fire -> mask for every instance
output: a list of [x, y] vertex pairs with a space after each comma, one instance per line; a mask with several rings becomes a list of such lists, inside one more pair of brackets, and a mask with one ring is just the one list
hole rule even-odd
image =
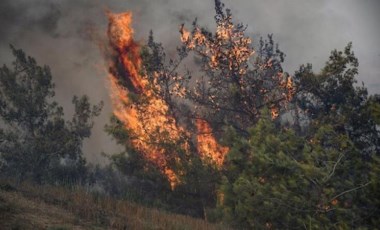
[[296, 89], [294, 85], [294, 83], [291, 77], [290, 76], [287, 80], [286, 87], [288, 93], [287, 93], [286, 97], [287, 101], [291, 101], [294, 96], [296, 93]]
[[196, 119], [196, 125], [198, 132], [197, 137], [198, 147], [198, 151], [201, 155], [202, 159], [206, 160], [209, 159], [213, 161], [218, 167], [222, 166], [226, 155], [229, 150], [229, 148], [220, 146], [213, 135], [213, 132], [208, 122], [204, 120], [200, 119]]
[[128, 12], [126, 13], [116, 14], [108, 13], [109, 22], [108, 33], [109, 40], [111, 45], [119, 54], [120, 61], [128, 71], [129, 76], [124, 80], [130, 80], [133, 86], [137, 90], [142, 90], [147, 83], [139, 76], [139, 71], [141, 67], [140, 46], [134, 41], [133, 36], [134, 31], [131, 27], [132, 19], [132, 13]]
[[[206, 36], [198, 26], [195, 27], [193, 33], [190, 32], [182, 25], [180, 29], [182, 43], [190, 50], [195, 50], [196, 52], [209, 59], [209, 67], [214, 70], [218, 70], [220, 65], [226, 65], [223, 63], [227, 62], [231, 71], [233, 69], [241, 75], [246, 75], [248, 66], [244, 65], [251, 57], [255, 52], [249, 45], [253, 42], [249, 37], [245, 37], [243, 33], [239, 32], [235, 32], [235, 26], [230, 19], [228, 20], [218, 23], [214, 40]], [[227, 49], [219, 47], [231, 47]]]
[[184, 24], [182, 24], [180, 28], [181, 37], [181, 41], [185, 43], [186, 42], [190, 39], [190, 32], [184, 28]]
[[279, 115], [279, 109], [276, 107], [272, 106], [270, 110], [271, 110], [271, 115], [272, 119], [276, 119]]
[[[136, 150], [148, 161], [156, 165], [167, 178], [173, 190], [180, 181], [179, 177], [169, 163], [178, 160], [177, 153], [173, 150], [169, 150], [165, 146], [173, 144], [183, 143], [182, 147], [185, 152], [189, 152], [190, 138], [190, 134], [183, 127], [179, 126], [176, 119], [165, 100], [156, 93], [161, 88], [155, 81], [151, 82], [144, 72], [144, 68], [140, 54], [140, 46], [133, 38], [134, 31], [131, 27], [132, 19], [132, 14], [129, 12], [118, 14], [108, 13], [109, 23], [108, 34], [110, 46], [109, 76], [111, 92], [111, 97], [113, 104], [113, 113], [124, 125], [131, 137], [131, 143]], [[211, 128], [207, 122], [198, 120], [197, 127], [199, 132], [197, 136], [199, 154], [203, 157], [211, 158], [217, 165], [221, 165], [228, 150], [226, 147], [220, 147], [213, 135]], [[183, 41], [190, 38], [185, 36], [187, 32], [183, 31], [184, 34]], [[178, 86], [178, 93], [183, 94]], [[186, 139], [185, 143], [180, 141]]]
[[[257, 118], [260, 113], [259, 108], [265, 106], [270, 108], [272, 120], [278, 118], [287, 107], [288, 104], [292, 101], [296, 91], [295, 85], [292, 78], [287, 73], [283, 73], [281, 65], [282, 59], [282, 55], [278, 48], [274, 48], [273, 41], [265, 44], [261, 41], [264, 48], [260, 48], [259, 55], [254, 56], [255, 51], [252, 45], [252, 40], [244, 34], [245, 28], [233, 24], [230, 13], [226, 15], [218, 15], [216, 33], [210, 33], [204, 30], [195, 23], [191, 32], [182, 25], [180, 30], [183, 47], [202, 58], [202, 70], [211, 72], [206, 78], [204, 82], [196, 81], [196, 86], [191, 92], [191, 97], [195, 96], [195, 100], [208, 107], [216, 113], [222, 110], [234, 110], [234, 105], [224, 102], [227, 100], [221, 100], [220, 91], [224, 91], [228, 94], [232, 92], [240, 96], [239, 101], [241, 111], [249, 111], [247, 116], [249, 121], [252, 117]], [[242, 126], [247, 125], [243, 118], [240, 122]], [[248, 61], [255, 57], [253, 62]], [[268, 52], [269, 48], [273, 51]], [[260, 95], [253, 92], [257, 91]]]
[[[108, 14], [109, 22], [108, 37], [114, 53], [114, 58], [109, 65], [110, 69], [111, 95], [114, 107], [114, 115], [124, 124], [126, 129], [130, 131], [133, 146], [149, 161], [155, 164], [167, 177], [172, 187], [179, 183], [178, 178], [168, 164], [169, 158], [172, 154], [167, 153], [167, 150], [159, 146], [158, 141], [177, 141], [184, 134], [183, 130], [175, 124], [175, 120], [171, 115], [167, 104], [162, 99], [155, 95], [148, 86], [149, 82], [142, 72], [142, 60], [140, 56], [140, 45], [133, 40], [133, 29], [131, 28], [132, 14], [128, 12], [120, 14]], [[144, 99], [144, 102], [139, 102], [138, 99]], [[133, 100], [133, 96], [138, 97]], [[161, 140], [156, 139], [161, 137]]]

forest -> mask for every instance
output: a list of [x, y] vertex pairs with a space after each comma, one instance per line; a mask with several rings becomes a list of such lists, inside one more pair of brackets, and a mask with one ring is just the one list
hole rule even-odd
[[107, 38], [98, 45], [105, 59], [113, 111], [104, 130], [124, 150], [118, 153], [103, 153], [110, 163], [104, 166], [89, 164], [83, 154], [83, 142], [89, 137], [96, 118], [102, 112], [103, 102], [93, 104], [87, 95], [72, 97], [73, 115], [68, 118], [60, 104], [55, 99], [55, 86], [49, 66], [41, 65], [21, 49], [10, 45], [14, 59], [11, 65], [3, 65], [0, 69], [0, 180], [13, 180], [15, 187], [27, 181], [39, 186], [47, 185], [72, 189], [80, 187], [97, 194], [172, 213], [190, 216], [237, 229], [377, 229], [380, 225], [380, 94], [368, 94], [366, 86], [357, 80], [359, 61], [353, 51], [354, 44], [348, 43], [343, 50], [333, 50], [323, 68], [316, 72], [310, 63], [301, 64], [296, 73], [287, 73], [283, 66], [286, 56], [271, 34], [256, 41], [246, 35], [247, 25], [235, 22], [234, 14], [219, 0], [215, 0], [215, 31], [199, 25], [196, 18], [191, 25], [182, 24], [177, 35], [181, 43], [174, 55], [167, 52], [152, 30], [145, 42], [135, 40], [132, 25], [132, 12], [118, 13], [107, 12], [108, 23]]

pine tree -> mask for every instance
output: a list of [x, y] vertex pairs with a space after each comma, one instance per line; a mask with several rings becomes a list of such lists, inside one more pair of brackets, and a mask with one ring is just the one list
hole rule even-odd
[[297, 97], [296, 101], [297, 105], [304, 113], [303, 119], [305, 119], [309, 122], [325, 122], [335, 123], [335, 130], [341, 133], [348, 133], [357, 148], [361, 150], [363, 158], [369, 158], [374, 154], [380, 152], [380, 136], [379, 132], [376, 128], [376, 123], [371, 113], [370, 105], [371, 100], [368, 97], [367, 89], [363, 86], [356, 86], [359, 63], [352, 50], [352, 45], [350, 42], [343, 51], [332, 50], [329, 60], [326, 65], [318, 75], [314, 73], [310, 64], [306, 66], [301, 66], [300, 70], [295, 74], [295, 81], [297, 85]]
[[60, 181], [79, 181], [85, 174], [85, 160], [81, 149], [83, 140], [91, 135], [91, 129], [93, 125], [93, 118], [99, 115], [102, 104], [92, 107], [87, 96], [73, 98], [73, 103], [75, 107], [75, 113], [71, 121], [66, 121], [63, 117], [63, 108], [54, 101], [54, 87], [50, 70], [47, 66], [42, 67], [38, 65], [34, 58], [26, 56], [24, 52], [11, 46], [15, 60], [12, 64], [12, 68], [5, 65], [0, 69], [0, 116], [3, 123], [0, 130], [0, 146], [1, 170], [10, 175], [16, 176], [20, 180], [28, 178], [40, 183]]
[[[268, 111], [263, 111], [263, 116], [256, 125], [250, 131], [249, 139], [242, 139], [235, 136], [228, 159], [226, 172], [222, 189], [223, 198], [220, 202], [220, 206], [227, 221], [234, 223], [237, 227], [265, 229], [285, 229], [306, 228], [311, 229], [323, 226], [327, 228], [355, 228], [366, 225], [366, 218], [372, 216], [368, 211], [378, 210], [369, 199], [364, 198], [367, 190], [371, 184], [369, 179], [364, 173], [369, 165], [361, 161], [360, 153], [347, 135], [337, 133], [331, 124], [320, 124], [309, 140], [298, 136], [291, 130], [277, 128], [271, 120]], [[368, 216], [363, 215], [364, 211]]]

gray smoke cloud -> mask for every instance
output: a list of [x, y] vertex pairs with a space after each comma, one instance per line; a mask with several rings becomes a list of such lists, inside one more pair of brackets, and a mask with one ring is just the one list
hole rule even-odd
[[[103, 100], [106, 104], [102, 114], [96, 121], [91, 139], [86, 142], [84, 151], [89, 161], [95, 163], [104, 163], [105, 159], [100, 156], [100, 152], [116, 152], [121, 149], [104, 133], [103, 128], [112, 112], [103, 60], [93, 36], [94, 30], [103, 37], [108, 23], [104, 11], [121, 12], [129, 10], [134, 13], [134, 26], [137, 39], [143, 42], [147, 37], [149, 30], [153, 29], [156, 40], [162, 42], [170, 54], [174, 53], [176, 45], [179, 45], [179, 24], [184, 23], [189, 27], [196, 16], [200, 25], [213, 29], [214, 1], [190, 0], [111, 0], [107, 1], [95, 0], [0, 0], [0, 64], [9, 63], [12, 59], [9, 48], [9, 43], [14, 45], [37, 59], [38, 63], [51, 66], [56, 88], [56, 96], [69, 116], [72, 112], [71, 99], [74, 94], [79, 95], [86, 94], [90, 96], [93, 103]], [[224, 0], [225, 5], [232, 10], [234, 20], [248, 25], [247, 33], [257, 41], [258, 37], [271, 33], [287, 56], [284, 69], [292, 74], [301, 64], [312, 63], [315, 71], [319, 70], [327, 60], [332, 49], [343, 49], [348, 42], [352, 41], [354, 50], [360, 62], [359, 81], [363, 81], [371, 94], [380, 93], [380, 28], [379, 24], [380, 0], [321, 0], [317, 1], [299, 0]]]

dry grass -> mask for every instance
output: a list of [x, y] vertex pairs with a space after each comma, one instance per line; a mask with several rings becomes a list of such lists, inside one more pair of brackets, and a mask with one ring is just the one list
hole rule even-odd
[[[5, 191], [0, 188], [0, 197], [8, 202], [7, 203], [17, 207], [15, 213], [0, 211], [3, 217], [5, 212], [5, 214], [20, 219], [17, 213], [23, 213], [22, 219], [27, 225], [47, 229], [152, 229], [161, 229], [165, 230], [176, 229], [190, 230], [197, 229], [228, 229], [220, 225], [212, 224], [200, 219], [197, 219], [186, 216], [167, 213], [159, 210], [142, 207], [124, 200], [117, 200], [105, 196], [101, 196], [87, 192], [83, 188], [70, 189], [62, 187], [48, 186], [38, 186], [28, 183], [23, 183], [17, 187], [17, 191]], [[48, 226], [62, 226], [52, 228]], [[0, 184], [10, 184], [8, 183], [0, 182]], [[0, 217], [0, 223], [4, 218]], [[23, 227], [18, 229], [27, 229]], [[33, 227], [29, 229], [38, 229]]]
[[[92, 224], [80, 223], [73, 213], [56, 206], [48, 204], [44, 202], [39, 202], [38, 200], [28, 199], [18, 192], [5, 192], [1, 191], [0, 196], [2, 200], [2, 205], [7, 208], [1, 211], [0, 224], [1, 222], [0, 229], [71, 229], [90, 229]], [[70, 222], [70, 228], [65, 225]]]

